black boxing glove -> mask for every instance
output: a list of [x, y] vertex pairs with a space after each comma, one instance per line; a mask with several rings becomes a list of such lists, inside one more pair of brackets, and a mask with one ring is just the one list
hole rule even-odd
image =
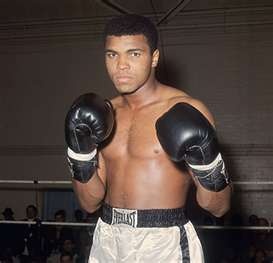
[[209, 122], [197, 109], [186, 103], [177, 103], [157, 120], [156, 125], [157, 136], [162, 147], [172, 160], [176, 162], [185, 161], [189, 168], [198, 179], [202, 186], [211, 191], [217, 192], [223, 190], [230, 182], [221, 153], [220, 152], [214, 127]]
[[97, 167], [97, 147], [102, 142], [110, 135], [114, 124], [114, 116], [113, 109], [110, 102], [93, 93], [89, 93], [80, 96], [74, 101], [67, 114], [65, 120], [65, 139], [68, 147], [67, 154], [68, 164], [73, 178], [83, 183], [85, 183], [89, 181]]

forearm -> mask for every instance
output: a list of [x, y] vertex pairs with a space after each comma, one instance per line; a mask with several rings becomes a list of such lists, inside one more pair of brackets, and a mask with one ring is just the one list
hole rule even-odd
[[222, 191], [216, 192], [210, 191], [201, 186], [199, 182], [197, 180], [196, 185], [197, 186], [196, 197], [197, 201], [200, 206], [201, 207], [209, 212], [213, 215], [217, 217], [220, 217], [224, 215], [230, 208], [231, 191], [232, 191], [231, 185], [226, 186]]
[[105, 195], [105, 187], [102, 181], [96, 172], [87, 183], [82, 183], [76, 180], [72, 179], [73, 187], [74, 191], [76, 194], [80, 204], [87, 212], [92, 213], [98, 209], [100, 207]]
[[159, 118], [156, 123], [157, 136], [162, 147], [169, 156], [175, 162], [180, 162], [184, 160], [189, 172], [192, 176], [197, 188], [197, 200], [200, 206], [210, 212], [214, 215], [220, 217], [229, 209], [231, 189], [230, 188], [230, 180], [220, 149], [212, 116], [203, 104], [195, 100], [190, 100], [193, 105], [183, 102], [177, 103]]

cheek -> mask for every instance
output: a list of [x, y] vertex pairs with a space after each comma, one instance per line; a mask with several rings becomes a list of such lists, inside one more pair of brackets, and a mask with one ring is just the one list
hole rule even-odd
[[112, 77], [113, 73], [113, 68], [114, 68], [112, 64], [113, 63], [110, 63], [106, 61], [105, 63], [106, 65], [106, 69], [110, 77]]
[[150, 62], [146, 62], [139, 66], [139, 70], [138, 71], [140, 76], [141, 74], [142, 78], [146, 78], [145, 79], [150, 75], [151, 69], [151, 64], [148, 63]]

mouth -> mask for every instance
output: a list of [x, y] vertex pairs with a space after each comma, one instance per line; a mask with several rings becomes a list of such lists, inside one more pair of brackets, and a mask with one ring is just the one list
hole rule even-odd
[[132, 78], [131, 76], [123, 75], [117, 75], [119, 76], [115, 76], [115, 78], [117, 82], [123, 84], [121, 83], [126, 83], [130, 81]]

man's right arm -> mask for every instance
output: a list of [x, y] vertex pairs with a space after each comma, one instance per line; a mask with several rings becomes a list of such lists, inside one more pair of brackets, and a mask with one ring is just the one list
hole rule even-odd
[[72, 174], [73, 187], [83, 208], [90, 212], [94, 212], [99, 206], [105, 195], [105, 167], [101, 154], [99, 154], [98, 146], [110, 135], [114, 125], [114, 116], [113, 109], [110, 102], [101, 98], [97, 95], [92, 93], [81, 95], [74, 103], [73, 103], [68, 112], [65, 121], [65, 137], [68, 148], [67, 155], [68, 165]]
[[72, 180], [74, 192], [75, 192], [78, 198], [80, 204], [82, 208], [86, 210], [87, 212], [92, 213], [98, 209], [100, 207], [105, 195], [106, 191], [106, 174], [104, 161], [101, 153], [99, 153], [98, 163], [98, 167], [94, 173], [89, 181], [85, 183], [80, 182], [80, 181], [73, 179]]

